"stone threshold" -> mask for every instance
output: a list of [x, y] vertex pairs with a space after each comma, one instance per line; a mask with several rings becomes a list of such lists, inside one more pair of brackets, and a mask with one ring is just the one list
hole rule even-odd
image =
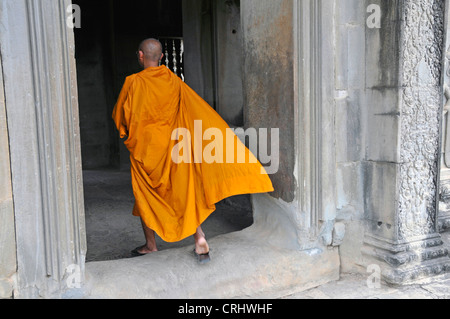
[[193, 247], [188, 247], [166, 250], [142, 257], [102, 262], [91, 262], [86, 264], [86, 283], [83, 289], [83, 298], [92, 299], [207, 299], [252, 298], [272, 299], [307, 290], [339, 279], [340, 262], [338, 248], [319, 248], [302, 251], [273, 247], [261, 240], [261, 233], [251, 227], [242, 231], [219, 236], [209, 240], [212, 261], [204, 266], [198, 264], [193, 253]]

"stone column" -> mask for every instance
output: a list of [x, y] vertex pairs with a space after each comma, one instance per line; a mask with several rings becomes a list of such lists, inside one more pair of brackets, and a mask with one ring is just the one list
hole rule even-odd
[[335, 2], [326, 0], [242, 0], [241, 5], [241, 21], [243, 33], [244, 68], [244, 114], [246, 127], [263, 128], [279, 128], [279, 170], [271, 176], [276, 191], [269, 196], [263, 195], [253, 196], [256, 226], [261, 220], [268, 221], [272, 225], [282, 224], [282, 241], [297, 249], [308, 249], [312, 247], [332, 245], [336, 211], [336, 175], [334, 77], [335, 72], [334, 55], [334, 24]]
[[[442, 132], [442, 152], [441, 150], [442, 157], [441, 162], [440, 195], [439, 210], [438, 227], [441, 232], [450, 230], [450, 111], [450, 35], [450, 19], [447, 18], [445, 28], [447, 31], [445, 48], [446, 48], [443, 78], [444, 78], [444, 104]], [[445, 11], [448, 18], [450, 11], [448, 5]]]
[[15, 234], [14, 215], [10, 164], [8, 135], [5, 104], [4, 87], [2, 66], [0, 58], [0, 252], [0, 299], [12, 298], [14, 278], [17, 268], [16, 259], [16, 247]]
[[42, 298], [59, 297], [69, 288], [78, 288], [82, 278], [86, 248], [80, 142], [73, 30], [66, 25], [67, 9], [71, 0], [9, 0], [0, 2], [0, 28], [1, 60], [4, 78], [4, 91], [9, 139], [15, 227], [17, 246], [17, 284], [14, 294], [14, 298]]
[[368, 29], [366, 41], [368, 61], [366, 78], [368, 109], [368, 145], [365, 175], [365, 208], [368, 226], [363, 249], [364, 265], [379, 264], [383, 277], [388, 283], [401, 284], [420, 278], [443, 273], [450, 270], [450, 260], [437, 229], [438, 193], [440, 158], [440, 129], [442, 117], [442, 67], [444, 47], [444, 17], [445, 1], [396, 0], [392, 1], [367, 1], [379, 5], [382, 11], [382, 21], [381, 28]]

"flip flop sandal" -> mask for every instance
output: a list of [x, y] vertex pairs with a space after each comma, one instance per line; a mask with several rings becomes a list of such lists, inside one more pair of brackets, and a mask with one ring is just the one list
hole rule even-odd
[[198, 254], [194, 248], [194, 253], [197, 258], [197, 261], [201, 264], [205, 264], [211, 261], [210, 255], [209, 252], [205, 254]]
[[139, 253], [139, 249], [143, 247], [139, 247], [137, 248], [132, 251], [131, 252], [132, 257], [141, 257], [146, 255], [148, 254], [145, 254]]

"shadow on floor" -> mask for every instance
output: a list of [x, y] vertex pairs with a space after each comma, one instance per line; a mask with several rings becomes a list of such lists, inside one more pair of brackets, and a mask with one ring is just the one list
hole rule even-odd
[[[87, 262], [96, 261], [104, 261], [131, 258], [130, 251], [135, 248], [144, 244], [144, 236], [139, 218], [132, 216], [134, 201], [131, 183], [130, 171], [108, 170], [89, 170], [83, 172], [84, 185], [85, 210], [87, 241]], [[253, 221], [251, 204], [249, 195], [244, 195], [227, 199], [217, 204], [217, 209], [203, 225], [203, 229], [209, 239], [220, 235], [242, 230], [252, 225]], [[167, 243], [157, 237], [158, 250], [164, 250], [195, 245], [192, 237], [177, 243]]]

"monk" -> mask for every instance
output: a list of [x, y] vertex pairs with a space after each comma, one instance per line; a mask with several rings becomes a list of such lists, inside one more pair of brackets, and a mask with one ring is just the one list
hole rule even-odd
[[[140, 217], [146, 241], [144, 245], [133, 250], [133, 256], [142, 256], [158, 251], [155, 238], [156, 233], [166, 242], [177, 242], [193, 235], [195, 239], [195, 247], [194, 252], [199, 262], [204, 263], [210, 261], [209, 246], [201, 226], [206, 219], [216, 210], [216, 204], [226, 198], [237, 195], [273, 192], [273, 186], [264, 168], [232, 132], [223, 119], [200, 97], [176, 75], [164, 65], [160, 66], [163, 55], [161, 43], [155, 39], [146, 39], [140, 45], [136, 56], [144, 71], [127, 77], [113, 112], [113, 119], [122, 139], [127, 137], [125, 144], [130, 153], [132, 183], [135, 200], [133, 215]], [[246, 161], [242, 162], [242, 154], [233, 151], [233, 146], [245, 152]], [[228, 137], [227, 143], [219, 143], [224, 137]]]

